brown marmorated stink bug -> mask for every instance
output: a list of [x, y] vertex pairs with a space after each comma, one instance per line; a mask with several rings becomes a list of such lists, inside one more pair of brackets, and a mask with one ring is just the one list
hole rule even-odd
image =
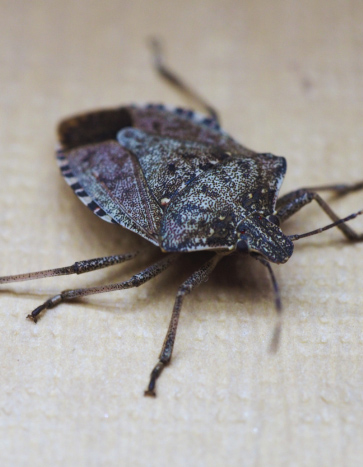
[[[317, 192], [327, 190], [343, 195], [363, 188], [363, 182], [350, 185], [333, 185], [298, 189], [278, 199], [278, 193], [286, 171], [286, 159], [267, 153], [257, 153], [241, 145], [220, 129], [216, 112], [163, 64], [158, 43], [154, 41], [155, 65], [162, 76], [205, 108], [210, 117], [200, 116], [192, 111], [160, 105], [129, 106], [86, 113], [62, 121], [58, 128], [61, 149], [56, 154], [62, 174], [77, 196], [98, 216], [105, 220], [125, 227], [160, 247], [163, 253], [161, 259], [126, 281], [115, 284], [63, 291], [36, 308], [28, 317], [36, 322], [39, 314], [64, 302], [83, 296], [140, 286], [165, 270], [183, 253], [206, 250], [211, 252], [211, 258], [185, 281], [178, 290], [169, 326], [158, 361], [152, 372], [145, 395], [155, 396], [156, 380], [171, 359], [183, 298], [197, 286], [208, 279], [216, 265], [224, 256], [232, 254], [249, 254], [268, 268], [274, 289], [276, 310], [281, 313], [279, 290], [270, 263], [284, 264], [292, 255], [295, 241], [337, 226], [351, 242], [363, 239], [345, 223], [361, 214], [362, 210], [343, 219], [339, 218]], [[80, 274], [131, 260], [138, 253], [129, 253], [78, 262], [67, 267], [0, 278], [0, 283], [4, 283], [71, 274]], [[333, 221], [325, 227], [299, 235], [285, 235], [279, 227], [283, 222], [314, 199]], [[272, 341], [272, 346], [276, 347], [280, 330], [279, 320]]]

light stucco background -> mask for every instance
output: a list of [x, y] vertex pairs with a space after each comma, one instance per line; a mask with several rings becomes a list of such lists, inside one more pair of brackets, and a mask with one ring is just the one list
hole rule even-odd
[[[167, 466], [356, 466], [362, 464], [363, 414], [363, 334], [362, 283], [363, 244], [349, 245], [337, 230], [299, 241], [290, 262], [275, 269], [280, 284], [284, 308], [283, 332], [279, 351], [274, 357], [267, 352], [275, 321], [271, 286], [265, 270], [256, 261], [228, 259], [221, 263], [211, 279], [185, 300], [172, 363], [161, 376], [155, 401], [142, 395], [163, 340], [177, 287], [198, 264], [194, 255], [185, 258], [164, 275], [138, 289], [92, 297], [51, 310], [36, 326], [24, 319], [29, 311], [62, 289], [126, 279], [157, 257], [157, 250], [132, 233], [99, 220], [79, 202], [61, 178], [54, 159], [56, 121], [75, 112], [133, 102], [161, 102], [187, 106], [192, 104], [160, 80], [151, 67], [146, 40], [152, 34], [165, 39], [168, 62], [218, 108], [226, 131], [251, 148], [288, 157], [288, 172], [281, 193], [304, 186], [363, 179], [363, 5], [360, 0], [342, 1], [291, 0], [223, 1], [74, 1], [0, 1], [0, 275], [68, 265], [78, 260], [143, 248], [146, 252], [134, 262], [79, 277], [73, 276], [2, 286], [0, 296], [1, 343], [0, 436], [0, 464], [11, 466]], [[318, 206], [310, 205], [285, 225], [287, 233], [300, 233], [330, 222]], [[342, 217], [363, 207], [362, 192], [332, 203]], [[363, 218], [350, 224], [363, 232]]]

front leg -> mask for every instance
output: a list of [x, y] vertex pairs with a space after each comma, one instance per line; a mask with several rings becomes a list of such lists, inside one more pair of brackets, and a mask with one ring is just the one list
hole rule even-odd
[[[341, 219], [320, 196], [320, 195], [311, 189], [303, 188], [287, 194], [277, 201], [276, 210], [276, 215], [280, 221], [281, 224], [307, 204], [314, 200], [319, 204], [319, 205], [335, 223]], [[359, 234], [345, 223], [339, 223], [337, 226], [350, 241], [359, 241], [363, 239], [363, 234]], [[339, 194], [345, 194], [362, 188], [362, 183], [349, 186], [341, 185], [325, 187], [319, 187], [318, 189], [323, 190], [323, 189], [335, 191]]]

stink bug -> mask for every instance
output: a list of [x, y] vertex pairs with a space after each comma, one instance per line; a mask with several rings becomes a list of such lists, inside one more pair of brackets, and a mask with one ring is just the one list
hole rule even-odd
[[[162, 76], [206, 109], [209, 116], [205, 117], [188, 110], [177, 108], [171, 109], [161, 105], [129, 106], [87, 113], [67, 119], [60, 123], [58, 131], [61, 148], [56, 155], [62, 174], [77, 196], [98, 216], [105, 220], [125, 227], [160, 247], [163, 253], [161, 259], [126, 281], [109, 285], [63, 291], [47, 300], [27, 316], [35, 322], [41, 313], [65, 301], [88, 295], [139, 286], [165, 270], [183, 253], [206, 250], [211, 252], [210, 259], [185, 281], [178, 290], [170, 323], [158, 361], [152, 372], [145, 395], [155, 396], [155, 384], [164, 367], [170, 362], [183, 300], [195, 287], [207, 280], [217, 264], [224, 256], [232, 254], [249, 254], [264, 265], [269, 272], [274, 288], [276, 309], [280, 313], [281, 305], [278, 286], [270, 263], [284, 263], [291, 257], [296, 240], [337, 226], [350, 241], [361, 241], [363, 237], [352, 230], [346, 222], [362, 214], [363, 210], [341, 220], [319, 195], [318, 191], [329, 190], [342, 195], [363, 188], [362, 182], [351, 185], [334, 185], [296, 190], [280, 198], [278, 193], [286, 171], [286, 159], [267, 153], [258, 153], [244, 147], [219, 128], [218, 114], [163, 64], [158, 44], [154, 43], [155, 61], [156, 67]], [[283, 222], [314, 199], [334, 222], [324, 227], [301, 235], [285, 235], [279, 227]], [[72, 266], [0, 278], [3, 283], [70, 274], [80, 274], [133, 259], [137, 252], [77, 262]], [[280, 328], [278, 323], [272, 342], [274, 348], [277, 344]]]

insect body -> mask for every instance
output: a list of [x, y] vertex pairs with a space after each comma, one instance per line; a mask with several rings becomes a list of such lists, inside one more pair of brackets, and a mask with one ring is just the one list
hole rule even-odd
[[[48, 300], [33, 311], [29, 317], [35, 321], [40, 313], [65, 301], [92, 294], [139, 286], [163, 271], [183, 253], [206, 250], [211, 252], [211, 258], [180, 286], [176, 298], [169, 327], [157, 364], [152, 372], [146, 395], [155, 395], [155, 383], [164, 367], [170, 362], [183, 298], [194, 288], [207, 279], [222, 257], [229, 254], [250, 254], [268, 268], [273, 283], [277, 311], [281, 309], [278, 287], [269, 263], [285, 263], [292, 254], [294, 240], [337, 226], [351, 240], [361, 240], [363, 235], [358, 235], [344, 223], [362, 213], [361, 211], [341, 220], [315, 191], [326, 189], [344, 194], [362, 188], [363, 183], [296, 190], [278, 199], [278, 193], [286, 171], [286, 162], [284, 158], [252, 151], [241, 145], [219, 128], [218, 120], [213, 110], [208, 118], [183, 109], [172, 109], [157, 105], [126, 107], [87, 113], [63, 121], [59, 127], [60, 148], [57, 157], [63, 176], [79, 198], [99, 217], [127, 228], [160, 247], [164, 254], [159, 261], [124, 282], [109, 285], [64, 291]], [[333, 221], [330, 225], [307, 234], [287, 236], [281, 231], [280, 224], [312, 200], [316, 200]], [[71, 266], [52, 270], [0, 278], [0, 283], [66, 274], [80, 274], [132, 259], [137, 253], [131, 253], [79, 262]], [[165, 76], [185, 91], [184, 86], [162, 67]]]
[[[105, 219], [127, 227], [161, 248], [165, 252], [189, 252], [201, 250], [212, 250], [218, 252], [229, 252], [243, 248], [248, 242], [248, 249], [258, 252], [271, 261], [279, 263], [285, 262], [292, 254], [293, 244], [279, 229], [274, 213], [279, 188], [286, 170], [286, 159], [268, 154], [256, 154], [240, 145], [218, 129], [214, 121], [197, 119], [195, 114], [177, 109], [171, 111], [160, 106], [126, 107], [112, 111], [113, 118], [119, 114], [118, 131], [114, 133], [114, 138], [94, 143], [93, 128], [83, 129], [91, 122], [102, 116], [101, 124], [107, 125], [108, 113], [90, 114], [63, 122], [60, 126], [60, 138], [63, 148], [57, 155], [63, 175], [81, 200], [85, 200], [94, 212]], [[74, 144], [73, 132], [86, 134], [88, 138]], [[127, 114], [127, 125], [123, 130], [124, 120]]]

